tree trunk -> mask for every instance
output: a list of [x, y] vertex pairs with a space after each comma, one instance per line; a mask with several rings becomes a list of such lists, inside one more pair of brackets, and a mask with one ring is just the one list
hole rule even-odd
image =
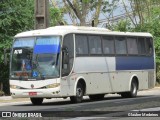
[[97, 26], [99, 21], [98, 19], [100, 14], [102, 2], [102, 0], [98, 0], [98, 4], [97, 5], [95, 14], [94, 19], [94, 26]]

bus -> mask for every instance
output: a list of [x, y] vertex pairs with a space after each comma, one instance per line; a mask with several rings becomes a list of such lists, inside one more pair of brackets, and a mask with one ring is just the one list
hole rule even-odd
[[28, 31], [17, 34], [14, 39], [11, 52], [10, 73], [10, 86], [11, 96], [14, 98], [30, 98], [33, 105], [38, 105], [42, 104], [44, 99], [55, 98], [65, 98], [70, 97], [71, 102], [78, 103], [82, 102], [84, 96], [88, 96], [92, 100], [98, 100], [103, 99], [106, 94], [120, 94], [122, 97], [129, 98], [137, 96], [137, 91], [153, 88], [155, 85], [155, 55], [153, 39], [152, 35], [150, 33], [122, 32], [111, 31], [105, 28], [69, 26], [56, 26], [44, 29]]

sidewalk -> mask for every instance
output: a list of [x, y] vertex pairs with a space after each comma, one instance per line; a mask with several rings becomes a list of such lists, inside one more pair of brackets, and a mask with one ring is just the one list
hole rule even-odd
[[30, 103], [30, 99], [28, 98], [18, 98], [14, 99], [10, 96], [0, 96], [0, 106], [4, 106], [8, 105], [6, 106], [11, 105], [17, 105], [21, 103], [26, 104]]
[[10, 96], [0, 96], [0, 103], [6, 103], [15, 102], [26, 101], [30, 101], [30, 99], [28, 98], [16, 98], [14, 99]]

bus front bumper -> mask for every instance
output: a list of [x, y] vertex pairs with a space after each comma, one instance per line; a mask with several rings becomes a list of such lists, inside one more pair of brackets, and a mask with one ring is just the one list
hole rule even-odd
[[33, 97], [44, 98], [55, 98], [62, 97], [60, 94], [60, 87], [56, 87], [56, 88], [39, 89], [10, 89], [11, 93], [11, 96], [14, 98], [29, 98]]

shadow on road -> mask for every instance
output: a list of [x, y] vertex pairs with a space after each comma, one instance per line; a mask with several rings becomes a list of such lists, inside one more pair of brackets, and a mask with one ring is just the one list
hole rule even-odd
[[[135, 98], [123, 98], [120, 96], [112, 96], [114, 97], [106, 96], [104, 99], [100, 100], [92, 101], [88, 98], [83, 100], [83, 102], [78, 104], [88, 103], [92, 103], [100, 101], [107, 101], [120, 100], [125, 99], [123, 100], [134, 99], [136, 100], [136, 98], [141, 98], [150, 97], [153, 95], [145, 95], [147, 96], [142, 95], [144, 96], [140, 95]], [[52, 106], [56, 105], [57, 106], [68, 105], [77, 104], [75, 103], [71, 103], [70, 99], [65, 99], [62, 101], [63, 100], [57, 101], [52, 101], [52, 98], [51, 101], [46, 102], [46, 101], [42, 103], [44, 104], [40, 105], [34, 105], [37, 106], [51, 106], [52, 104]], [[26, 104], [14, 105], [12, 106], [33, 106], [31, 102], [30, 104]]]

